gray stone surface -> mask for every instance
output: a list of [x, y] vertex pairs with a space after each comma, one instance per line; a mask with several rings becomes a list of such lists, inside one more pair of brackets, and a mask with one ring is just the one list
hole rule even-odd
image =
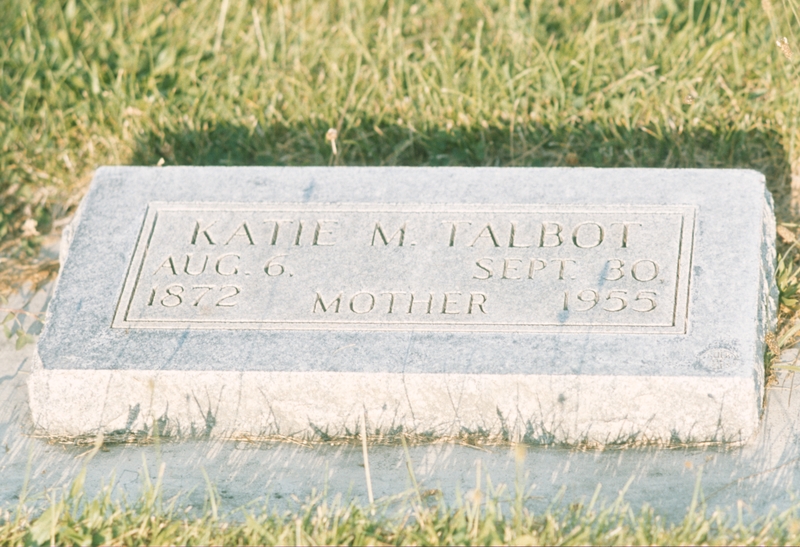
[[178, 432], [303, 435], [320, 428], [333, 434], [354, 429], [364, 414], [375, 429], [403, 428], [443, 435], [467, 429], [544, 441], [743, 441], [755, 431], [763, 404], [763, 337], [775, 321], [774, 226], [771, 201], [760, 173], [736, 170], [257, 168], [103, 168], [97, 173], [78, 220], [65, 236], [68, 252], [28, 385], [34, 425], [54, 435], [151, 427], [155, 421]]

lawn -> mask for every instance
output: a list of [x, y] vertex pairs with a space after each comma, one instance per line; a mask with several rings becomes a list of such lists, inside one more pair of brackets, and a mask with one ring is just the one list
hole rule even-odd
[[[683, 519], [669, 524], [648, 505], [636, 509], [624, 500], [624, 491], [609, 501], [600, 501], [601, 486], [586, 502], [567, 505], [557, 502], [538, 515], [526, 508], [526, 486], [522, 483], [493, 486], [489, 477], [477, 472], [474, 487], [450, 505], [443, 501], [441, 492], [421, 490], [414, 477], [408, 450], [404, 451], [413, 489], [368, 505], [349, 501], [340, 494], [322, 491], [296, 503], [296, 510], [277, 510], [262, 498], [228, 514], [220, 512], [221, 496], [209, 482], [203, 507], [188, 506], [184, 497], [165, 498], [162, 490], [163, 464], [154, 483], [145, 465], [139, 498], [128, 501], [113, 495], [113, 477], [97, 495], [87, 498], [84, 489], [85, 469], [67, 488], [51, 490], [37, 500], [26, 499], [24, 491], [17, 507], [0, 513], [0, 545], [339, 545], [725, 545], [797, 545], [800, 541], [800, 504], [781, 512], [753, 517], [741, 502], [733, 511], [708, 510], [704, 502], [699, 474], [694, 495]], [[518, 466], [524, 458], [524, 449], [515, 449]], [[87, 463], [102, 446], [99, 442], [88, 455]]]
[[[26, 282], [40, 285], [56, 275], [58, 263], [38, 252], [48, 236], [56, 235], [75, 210], [97, 165], [408, 165], [742, 167], [762, 171], [775, 198], [782, 241], [791, 243], [800, 222], [800, 7], [798, 0], [630, 0], [508, 1], [226, 0], [169, 1], [153, 0], [5, 0], [0, 25], [0, 298]], [[22, 507], [7, 514], [0, 542], [51, 541], [50, 532], [101, 527], [115, 518], [119, 532], [87, 537], [100, 542], [349, 542], [598, 542], [799, 542], [800, 513], [739, 525], [693, 509], [681, 526], [669, 528], [647, 510], [572, 508], [546, 516], [496, 509], [497, 505], [447, 507], [411, 496], [399, 516], [375, 514], [365, 507], [310, 505], [306, 514], [258, 517], [221, 528], [211, 510], [194, 521], [174, 512], [154, 512], [143, 500], [124, 510], [101, 498], [89, 504], [53, 502], [51, 513], [27, 516]], [[789, 330], [797, 305], [795, 255], [785, 244], [781, 345], [792, 342]], [[56, 543], [81, 542], [80, 536], [56, 535]], [[345, 533], [329, 535], [334, 522], [346, 523]]]
[[[742, 0], [602, 0], [477, 2], [281, 1], [205, 0], [194, 2], [98, 0], [39, 1], [7, 0], [0, 26], [0, 246], [3, 256], [33, 261], [42, 236], [57, 228], [75, 209], [96, 165], [421, 165], [749, 167], [766, 173], [782, 222], [794, 221], [790, 175], [800, 176], [800, 49], [800, 7], [797, 0], [746, 2]], [[2, 262], [0, 294], [12, 280], [12, 260]], [[326, 136], [330, 128], [337, 130], [336, 156]]]

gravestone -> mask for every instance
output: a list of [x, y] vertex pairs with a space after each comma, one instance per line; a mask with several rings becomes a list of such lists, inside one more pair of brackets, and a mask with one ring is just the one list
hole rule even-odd
[[771, 199], [761, 174], [744, 170], [416, 168], [163, 168], [101, 167], [63, 240], [61, 272], [28, 386], [34, 426], [51, 434], [66, 435], [159, 428], [176, 434], [253, 435], [333, 435], [354, 431], [365, 414], [371, 429], [445, 435], [467, 431], [545, 442], [743, 441], [757, 428], [764, 392], [764, 338], [775, 324], [774, 223]]

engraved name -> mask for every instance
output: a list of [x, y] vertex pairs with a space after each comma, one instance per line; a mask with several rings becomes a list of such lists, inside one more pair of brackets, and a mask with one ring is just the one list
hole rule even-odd
[[348, 204], [234, 204], [150, 203], [112, 325], [117, 328], [215, 328], [494, 331], [592, 330], [622, 332], [684, 332], [688, 301], [688, 280], [694, 222], [694, 208], [633, 206], [599, 207]]

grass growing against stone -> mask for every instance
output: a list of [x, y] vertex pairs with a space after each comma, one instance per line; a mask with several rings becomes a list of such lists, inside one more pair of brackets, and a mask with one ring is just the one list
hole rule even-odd
[[525, 487], [493, 486], [489, 477], [477, 474], [475, 486], [449, 506], [438, 491], [422, 491], [418, 488], [368, 505], [344, 501], [340, 495], [331, 496], [323, 491], [296, 502], [296, 510], [277, 510], [258, 500], [226, 515], [220, 512], [221, 499], [210, 484], [202, 507], [190, 507], [182, 496], [164, 499], [161, 482], [164, 472], [163, 464], [154, 484], [146, 468], [142, 474], [145, 478], [138, 498], [130, 501], [113, 494], [113, 480], [94, 497], [88, 499], [84, 491], [85, 468], [68, 488], [51, 491], [38, 500], [22, 499], [15, 509], [0, 512], [0, 545], [346, 545], [487, 545], [491, 544], [546, 545], [797, 545], [800, 541], [800, 504], [781, 513], [752, 517], [741, 503], [734, 511], [708, 510], [703, 500], [699, 477], [691, 503], [682, 521], [668, 524], [651, 507], [633, 508], [624, 500], [624, 490], [612, 503], [600, 501], [600, 486], [589, 501], [565, 506], [556, 499], [550, 508], [539, 514], [527, 509]]
[[[46, 237], [57, 234], [79, 202], [95, 167], [104, 164], [163, 165], [403, 165], [746, 167], [762, 170], [776, 199], [784, 256], [782, 327], [772, 341], [772, 353], [793, 342], [798, 277], [796, 245], [800, 191], [800, 6], [796, 0], [589, 0], [427, 1], [305, 0], [200, 0], [193, 2], [102, 0], [7, 0], [0, 18], [0, 296], [26, 283], [43, 285], [57, 273], [57, 262], [37, 254]], [[284, 514], [257, 510], [220, 516], [213, 492], [205, 508], [184, 512], [179, 500], [163, 500], [157, 483], [128, 505], [111, 498], [110, 491], [88, 500], [79, 481], [44, 505], [21, 506], [6, 513], [0, 527], [0, 543], [394, 543], [800, 543], [800, 511], [739, 522], [706, 510], [697, 499], [681, 524], [667, 525], [649, 508], [633, 509], [625, 504], [572, 506], [537, 515], [523, 511], [514, 493], [486, 488], [478, 504], [474, 493], [453, 506], [418, 492], [373, 508], [312, 498], [296, 512]], [[4, 326], [23, 343], [32, 318], [8, 309]]]

